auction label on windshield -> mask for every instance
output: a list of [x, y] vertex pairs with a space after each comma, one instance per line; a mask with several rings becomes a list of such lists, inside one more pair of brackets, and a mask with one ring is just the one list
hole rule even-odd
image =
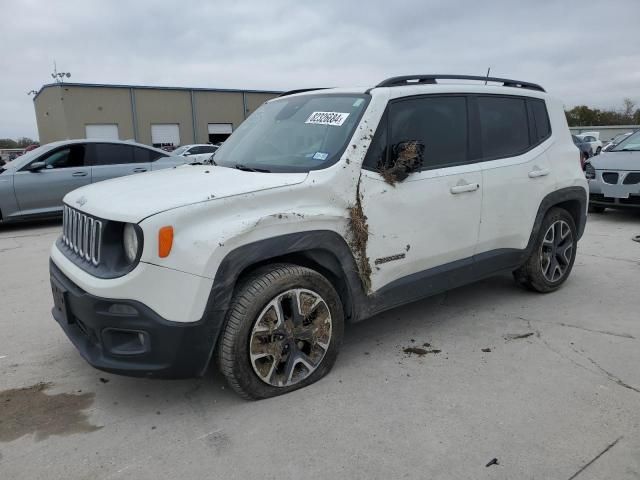
[[309, 124], [318, 124], [323, 125], [342, 126], [345, 121], [349, 115], [349, 113], [333, 112], [313, 112], [304, 123]]

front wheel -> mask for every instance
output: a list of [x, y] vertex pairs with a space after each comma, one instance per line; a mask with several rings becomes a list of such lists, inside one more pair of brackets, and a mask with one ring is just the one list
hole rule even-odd
[[575, 259], [577, 247], [577, 230], [572, 216], [565, 210], [561, 208], [552, 208], [545, 216], [533, 249], [525, 264], [513, 273], [517, 283], [532, 290], [543, 293], [555, 291], [566, 281], [572, 269]]
[[599, 155], [600, 154], [602, 150], [601, 147], [598, 147], [596, 151], [595, 155]]
[[249, 399], [261, 399], [283, 394], [315, 382], [328, 373], [334, 365], [343, 338], [344, 316], [340, 298], [332, 285], [324, 276], [308, 268], [287, 264], [278, 264], [258, 269], [243, 281], [233, 298], [219, 343], [217, 354], [219, 367], [232, 388], [243, 397]]

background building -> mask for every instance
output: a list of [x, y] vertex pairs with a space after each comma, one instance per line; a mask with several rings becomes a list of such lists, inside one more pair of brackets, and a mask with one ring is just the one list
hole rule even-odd
[[275, 97], [281, 92], [267, 91], [116, 85], [104, 85], [64, 83], [44, 85], [34, 97], [34, 103], [40, 144], [58, 140], [75, 138], [130, 139], [149, 145], [162, 146], [223, 141], [253, 111], [267, 100]]

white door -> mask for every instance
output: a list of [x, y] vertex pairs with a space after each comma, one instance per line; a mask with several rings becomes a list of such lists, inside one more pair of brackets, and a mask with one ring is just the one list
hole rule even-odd
[[551, 129], [545, 104], [542, 100], [513, 97], [489, 96], [477, 97], [480, 139], [483, 161], [483, 209], [478, 246], [478, 253], [490, 252], [502, 249], [523, 249], [527, 246], [539, 206], [543, 198], [553, 187], [551, 164], [545, 151], [550, 143]]
[[208, 134], [225, 134], [230, 135], [232, 132], [232, 124], [228, 123], [208, 123]]
[[[371, 288], [373, 292], [394, 281], [406, 276], [449, 264], [458, 260], [471, 261], [476, 247], [481, 216], [482, 182], [480, 165], [469, 162], [466, 97], [462, 96], [430, 96], [396, 100], [390, 103], [387, 113], [381, 122], [386, 122], [386, 132], [382, 123], [368, 152], [360, 182], [361, 201], [369, 228], [367, 254], [372, 271]], [[394, 146], [407, 141], [418, 141], [424, 145], [423, 169], [392, 186], [386, 182], [378, 171], [378, 161], [393, 154]]]
[[151, 127], [152, 144], [158, 147], [172, 145], [176, 147], [180, 145], [179, 124], [152, 124]]
[[91, 139], [114, 140], [119, 140], [118, 124], [86, 124], [85, 127], [85, 134], [86, 138]]

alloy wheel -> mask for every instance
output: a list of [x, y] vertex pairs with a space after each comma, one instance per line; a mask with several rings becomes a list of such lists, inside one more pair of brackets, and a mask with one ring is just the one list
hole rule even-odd
[[555, 283], [562, 279], [568, 270], [572, 259], [574, 244], [573, 234], [571, 228], [567, 222], [563, 220], [557, 220], [549, 227], [545, 233], [540, 250], [540, 263], [543, 276], [548, 282]]
[[280, 294], [271, 300], [261, 312], [253, 327], [249, 341], [250, 362], [255, 373], [263, 382], [276, 387], [286, 387], [300, 382], [316, 371], [322, 362], [331, 342], [332, 324], [331, 313], [324, 299], [317, 293], [307, 289], [291, 289]]

